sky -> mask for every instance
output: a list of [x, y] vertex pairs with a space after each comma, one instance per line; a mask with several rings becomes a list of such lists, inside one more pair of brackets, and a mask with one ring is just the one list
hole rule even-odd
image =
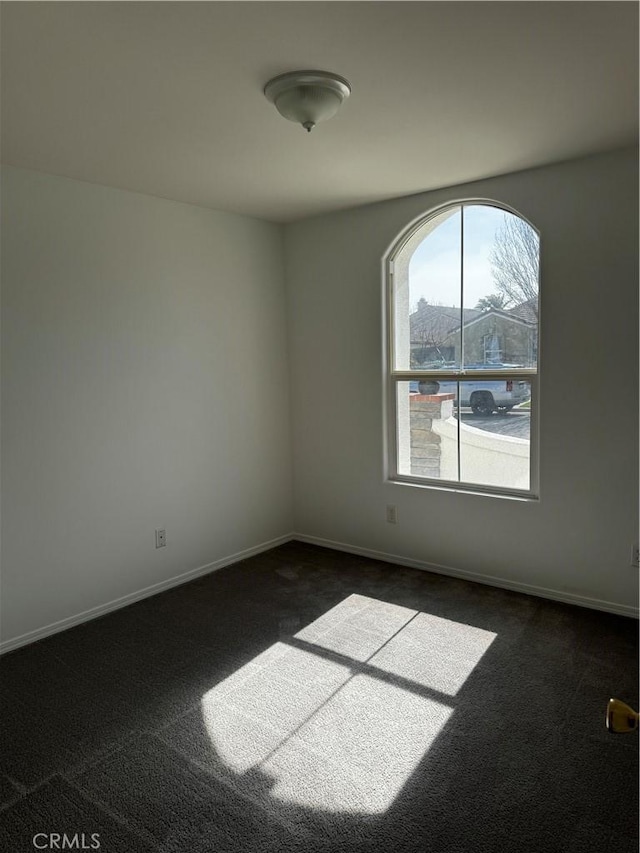
[[[412, 311], [419, 300], [423, 296], [429, 303], [460, 307], [460, 248], [461, 214], [459, 210], [436, 227], [416, 249], [411, 259], [409, 269], [410, 301]], [[489, 259], [496, 231], [503, 222], [505, 211], [485, 205], [470, 205], [464, 207], [464, 308], [474, 308], [480, 298], [496, 292]]]

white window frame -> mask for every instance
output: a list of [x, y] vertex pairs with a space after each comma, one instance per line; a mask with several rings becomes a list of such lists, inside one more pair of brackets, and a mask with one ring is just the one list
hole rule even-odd
[[[537, 232], [541, 247], [541, 236], [539, 230], [517, 210], [496, 200], [468, 198], [443, 204], [418, 217], [405, 228], [391, 246], [383, 258], [383, 290], [384, 386], [383, 390], [385, 430], [384, 437], [384, 480], [423, 488], [525, 500], [539, 500], [540, 349], [541, 299], [541, 273], [538, 285], [538, 318], [536, 342], [537, 368], [502, 369], [495, 371], [482, 369], [422, 370], [399, 370], [395, 368], [395, 271], [396, 261], [408, 242], [431, 220], [448, 210], [480, 205], [489, 206], [514, 215], [526, 222]], [[448, 381], [463, 381], [476, 378], [491, 380], [527, 379], [531, 387], [529, 489], [525, 490], [400, 473], [398, 469], [399, 447], [398, 436], [397, 395], [400, 382], [427, 380]], [[464, 273], [461, 262], [461, 298], [463, 294]], [[462, 226], [461, 257], [464, 257], [464, 235]], [[461, 300], [461, 330], [464, 326], [462, 321], [463, 297]], [[464, 364], [464, 349], [460, 360]]]

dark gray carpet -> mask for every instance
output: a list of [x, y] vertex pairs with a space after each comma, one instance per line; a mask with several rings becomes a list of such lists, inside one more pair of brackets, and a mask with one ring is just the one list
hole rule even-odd
[[289, 544], [3, 657], [0, 668], [3, 687], [0, 850], [33, 850], [34, 833], [100, 836], [100, 849], [114, 853], [161, 851], [165, 853], [277, 853], [370, 853], [382, 851], [433, 853], [583, 853], [629, 853], [638, 849], [638, 737], [608, 735], [603, 720], [610, 695], [638, 706], [637, 622], [297, 543]]

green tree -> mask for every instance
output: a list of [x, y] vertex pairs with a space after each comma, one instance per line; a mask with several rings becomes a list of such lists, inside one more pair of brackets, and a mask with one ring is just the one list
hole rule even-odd
[[506, 296], [502, 293], [491, 293], [479, 300], [475, 307], [481, 311], [486, 312], [495, 309], [502, 310], [506, 307]]

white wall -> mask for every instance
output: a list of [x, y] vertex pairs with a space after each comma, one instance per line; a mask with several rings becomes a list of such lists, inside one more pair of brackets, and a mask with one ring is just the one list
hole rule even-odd
[[[247, 218], [8, 167], [3, 171], [2, 458], [3, 492], [2, 637], [9, 640], [289, 533], [291, 529], [291, 469], [287, 359], [281, 227]], [[168, 546], [155, 550], [154, 530], [166, 526]]]
[[[295, 529], [302, 535], [486, 576], [511, 585], [525, 584], [623, 611], [637, 607], [638, 570], [630, 568], [631, 546], [638, 538], [638, 340], [637, 153], [634, 149], [390, 201], [288, 225], [285, 235], [291, 339]], [[492, 199], [512, 206], [540, 228], [542, 285], [540, 502], [527, 502], [391, 484], [383, 480], [383, 428], [381, 256], [410, 221], [436, 206], [466, 198]], [[397, 504], [399, 524], [385, 523], [385, 504]]]
[[[13, 168], [3, 169], [2, 456], [2, 639], [9, 643], [159, 583], [284, 537], [294, 527], [303, 536], [516, 584], [526, 584], [624, 611], [636, 607], [638, 572], [629, 566], [631, 544], [638, 539], [637, 151], [630, 150], [360, 208], [291, 225], [284, 230], [288, 301], [283, 286], [282, 228], [247, 218]], [[386, 483], [383, 479], [381, 256], [408, 222], [436, 205], [468, 197], [495, 199], [516, 208], [542, 230], [541, 501], [530, 503]], [[295, 519], [292, 524], [289, 371], [293, 398]], [[155, 550], [154, 529], [167, 528], [168, 548]], [[384, 521], [387, 503], [398, 505], [398, 525]]]

